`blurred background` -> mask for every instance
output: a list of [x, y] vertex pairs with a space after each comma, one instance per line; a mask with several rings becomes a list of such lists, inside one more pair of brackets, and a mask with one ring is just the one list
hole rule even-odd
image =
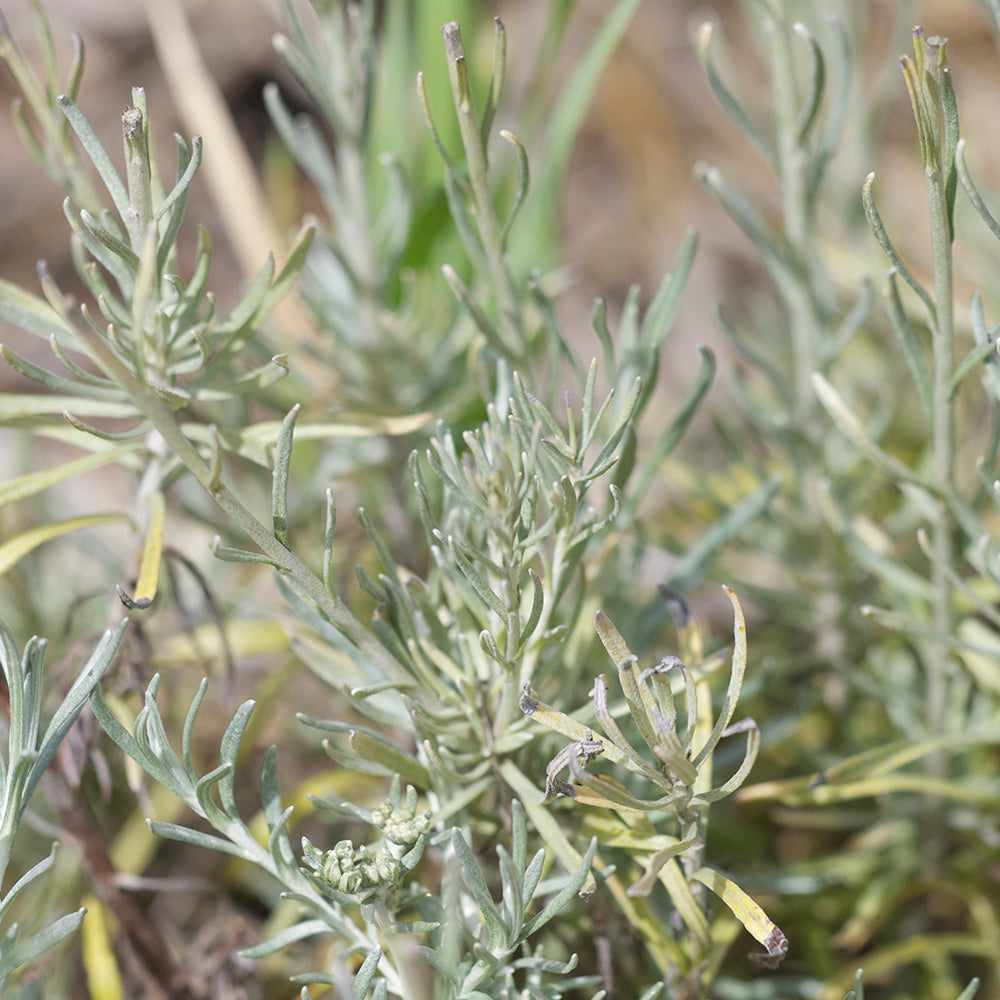
[[[729, 123], [712, 94], [693, 49], [693, 31], [706, 17], [720, 22], [718, 41], [742, 80], [718, 60], [732, 84], [762, 80], [742, 3], [646, 0], [601, 79], [577, 148], [561, 208], [564, 260], [571, 266], [560, 305], [568, 328], [587, 327], [587, 316], [595, 294], [618, 303], [634, 281], [650, 295], [669, 266], [685, 228], [698, 227], [700, 248], [669, 356], [678, 369], [696, 363], [698, 343], [721, 344], [713, 317], [715, 309], [765, 280], [749, 244], [693, 176], [698, 161], [713, 162], [766, 203], [777, 205], [766, 166]], [[839, 152], [838, 183], [858, 192], [866, 172], [893, 166], [893, 189], [880, 192], [883, 217], [906, 219], [923, 208], [913, 123], [895, 57], [909, 49], [909, 27], [920, 22], [928, 32], [947, 35], [964, 130], [976, 138], [967, 155], [982, 187], [990, 189], [1000, 171], [994, 136], [999, 135], [995, 96], [1000, 86], [1000, 58], [983, 7], [973, 0], [877, 1], [861, 5], [848, 1], [870, 90], [863, 96], [874, 110], [849, 123]], [[72, 31], [86, 41], [86, 68], [80, 102], [110, 149], [117, 149], [118, 111], [130, 104], [130, 87], [144, 86], [161, 147], [168, 148], [169, 130], [204, 133], [207, 162], [220, 151], [207, 114], [194, 124], [177, 115], [180, 102], [163, 72], [146, 10], [172, 11], [180, 0], [46, 0], [57, 48], [68, 56]], [[266, 81], [277, 80], [288, 95], [302, 94], [271, 47], [271, 37], [281, 27], [278, 4], [262, 0], [209, 0], [182, 4], [207, 69], [223, 95], [239, 135], [262, 176], [270, 127], [260, 94]], [[66, 269], [67, 232], [56, 187], [40, 175], [14, 133], [8, 114], [0, 116], [0, 275], [33, 288], [35, 260], [47, 259], [57, 275]], [[467, 46], [480, 45], [483, 60], [489, 62], [492, 15], [501, 17], [508, 31], [510, 84], [500, 123], [516, 129], [524, 80], [535, 63], [540, 33], [550, 5], [538, 0], [499, 0], [483, 6], [479, 24], [464, 24]], [[612, 5], [606, 0], [581, 0], [553, 73], [564, 78]], [[247, 278], [246, 256], [216, 227], [212, 286], [235, 291]], [[2, 11], [16, 40], [27, 53], [35, 42], [28, 0], [10, 0]], [[193, 215], [212, 225], [212, 204], [203, 181], [195, 183]], [[819, 231], [836, 236], [862, 216], [858, 193], [855, 218], [834, 220]], [[853, 286], [859, 249], [853, 246], [838, 277]], [[0, 72], [0, 101], [8, 104], [16, 88], [7, 71]], [[159, 45], [182, 60], [167, 23]], [[872, 274], [884, 269], [873, 240], [867, 248]], [[437, 0], [443, 22], [450, 17], [449, 4]], [[903, 226], [896, 236], [905, 248], [908, 228]], [[9, 385], [13, 374], [3, 369], [0, 385]], [[919, 271], [922, 236], [914, 241]], [[913, 187], [898, 183], [901, 176], [910, 176]]]

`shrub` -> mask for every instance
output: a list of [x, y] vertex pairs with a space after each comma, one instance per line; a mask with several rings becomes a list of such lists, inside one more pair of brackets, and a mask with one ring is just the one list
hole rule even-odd
[[[0, 902], [0, 980], [10, 996], [285, 996], [422, 997], [863, 997], [861, 964], [886, 996], [969, 997], [998, 983], [997, 788], [997, 362], [989, 299], [975, 293], [967, 319], [957, 309], [954, 247], [967, 227], [971, 254], [990, 259], [969, 204], [998, 238], [1000, 233], [969, 171], [945, 40], [915, 28], [902, 79], [913, 109], [930, 225], [924, 278], [918, 241], [876, 203], [881, 176], [849, 190], [837, 149], [879, 111], [858, 102], [860, 20], [820, 19], [810, 5], [760, 0], [747, 8], [774, 106], [761, 108], [708, 24], [692, 42], [720, 104], [773, 173], [780, 215], [711, 164], [696, 173], [756, 249], [772, 292], [740, 288], [719, 314], [737, 377], [731, 398], [699, 426], [717, 364], [707, 347], [681, 401], [665, 405], [657, 374], [697, 250], [694, 234], [678, 235], [675, 265], [655, 291], [630, 290], [616, 324], [598, 299], [588, 333], [563, 329], [556, 204], [588, 103], [639, 2], [618, 0], [558, 91], [547, 66], [566, 34], [573, 4], [547, 4], [538, 65], [526, 83], [525, 134], [497, 128], [507, 73], [506, 29], [494, 20], [490, 72], [449, 21], [441, 58], [412, 43], [431, 36], [434, 5], [282, 1], [285, 30], [274, 45], [311, 104], [299, 115], [274, 84], [263, 95], [284, 164], [319, 208], [235, 296], [210, 293], [212, 238], [199, 226], [193, 252], [184, 217], [204, 159], [201, 139], [175, 137], [173, 180], [167, 182], [141, 87], [122, 116], [123, 171], [87, 118], [79, 43], [64, 86], [45, 13], [35, 6], [42, 74], [4, 31], [0, 51], [21, 92], [14, 121], [38, 164], [64, 191], [74, 275], [38, 266], [38, 292], [0, 279], [0, 316], [13, 330], [1, 357], [42, 390], [0, 395], [0, 416], [29, 461], [0, 487], [3, 662], [9, 709], [0, 870], [19, 874]], [[16, 633], [62, 634], [64, 673], [83, 644], [96, 649], [72, 682], [47, 683], [55, 708], [43, 736], [42, 639], [18, 648]], [[878, 305], [859, 232], [865, 222], [890, 264]], [[732, 630], [701, 626], [713, 579], [724, 579]], [[68, 849], [39, 863], [18, 831], [30, 822]], [[235, 210], [271, 229], [264, 199], [251, 192]], [[833, 260], [832, 239], [850, 246], [851, 293]], [[224, 185], [240, 168], [232, 157], [213, 192], [236, 230]], [[79, 957], [64, 944], [47, 967], [37, 957], [80, 928]], [[670, 551], [667, 575], [650, 580], [648, 555]], [[666, 500], [650, 488], [660, 480], [679, 485]]]

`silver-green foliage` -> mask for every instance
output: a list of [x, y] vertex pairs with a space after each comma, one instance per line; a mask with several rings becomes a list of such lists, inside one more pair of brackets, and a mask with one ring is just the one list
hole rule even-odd
[[[790, 565], [802, 567], [803, 590], [786, 589], [773, 608], [810, 617], [817, 631], [827, 616], [836, 657], [827, 676], [834, 691], [841, 676], [850, 676], [851, 691], [835, 717], [837, 727], [878, 705], [888, 718], [889, 735], [871, 747], [867, 728], [854, 733], [848, 724], [832, 743], [842, 759], [807, 777], [750, 790], [748, 797], [804, 807], [862, 802], [874, 795], [916, 793], [919, 837], [889, 865], [860, 837], [843, 864], [828, 858], [823, 870], [846, 872], [851, 864], [878, 874], [875, 882], [853, 875], [855, 890], [843, 914], [844, 944], [870, 946], [873, 965], [898, 945], [876, 943], [874, 927], [886, 928], [892, 913], [913, 915], [915, 873], [933, 870], [972, 914], [980, 887], [965, 881], [965, 824], [989, 824], [997, 796], [989, 765], [958, 752], [972, 745], [995, 745], [997, 729], [995, 507], [991, 505], [997, 463], [996, 354], [981, 295], [975, 295], [970, 313], [973, 341], [968, 349], [955, 301], [956, 252], [962, 245], [962, 215], [955, 205], [959, 182], [994, 235], [1000, 231], [971, 178], [959, 129], [958, 99], [945, 38], [914, 28], [912, 53], [900, 61], [912, 108], [929, 221], [927, 279], [916, 264], [921, 250], [901, 219], [882, 217], [875, 196], [899, 181], [868, 175], [857, 202], [890, 266], [882, 287], [887, 323], [861, 299], [837, 321], [841, 297], [818, 250], [825, 244], [817, 197], [830, 196], [837, 177], [829, 175], [830, 145], [814, 129], [823, 116], [856, 143], [866, 142], [864, 112], [843, 114], [842, 94], [853, 64], [856, 80], [864, 61], [845, 46], [849, 36], [832, 21], [820, 26], [809, 6], [789, 0], [758, 0], [764, 62], [773, 79], [774, 132], [768, 135], [719, 77], [706, 29], [699, 52], [727, 112], [775, 168], [782, 202], [780, 226], [769, 226], [759, 208], [709, 170], [703, 177], [753, 242], [775, 285], [786, 320], [784, 354], [796, 362], [789, 371], [761, 352], [767, 327], [740, 336], [754, 367], [771, 382], [779, 406], [750, 411], [758, 428], [771, 424], [770, 444], [796, 474], [797, 500], [781, 511], [781, 534]], [[947, 996], [966, 976], [957, 954], [991, 952], [993, 935], [971, 931], [961, 946], [927, 922], [922, 948], [955, 964], [936, 987]], [[896, 803], [888, 815], [873, 808], [865, 817], [866, 834], [884, 830], [907, 809]], [[854, 955], [831, 979], [823, 996], [842, 995], [858, 961]], [[794, 523], [828, 526], [819, 544], [795, 542]], [[802, 714], [802, 728], [831, 711], [823, 702]], [[808, 417], [775, 427], [775, 411]], [[964, 810], [973, 799], [975, 820]], [[910, 377], [901, 391], [899, 373]], [[849, 745], [860, 734], [863, 747]]]
[[[591, 319], [602, 366], [577, 361], [578, 349], [560, 326], [545, 276], [513, 263], [508, 250], [529, 188], [525, 144], [510, 131], [501, 133], [513, 152], [513, 194], [506, 197], [489, 145], [505, 72], [505, 32], [497, 21], [490, 91], [481, 114], [457, 25], [445, 25], [445, 51], [462, 157], [451, 155], [420, 88], [432, 142], [444, 161], [446, 199], [467, 260], [443, 270], [457, 313], [439, 353], [418, 351], [430, 367], [401, 400], [439, 405], [447, 418], [403, 466], [425, 543], [397, 559], [374, 510], [359, 515], [374, 556], [355, 576], [375, 608], [369, 627], [337, 574], [337, 508], [328, 489], [323, 533], [300, 539], [296, 507], [315, 509], [317, 497], [298, 498], [291, 466], [297, 438], [324, 436], [328, 424], [298, 425], [299, 404], [281, 421], [245, 425], [238, 415], [245, 396], [261, 401], [289, 359], [257, 365], [250, 349], [260, 326], [303, 269], [308, 308], [333, 335], [333, 353], [352, 351], [345, 375], [358, 378], [354, 400], [371, 408], [385, 395], [380, 359], [393, 354], [392, 380], [406, 375], [422, 312], [407, 302], [400, 259], [409, 232], [404, 189], [393, 171], [380, 212], [372, 216], [371, 84], [375, 38], [374, 3], [350, 8], [316, 3], [320, 34], [312, 37], [288, 3], [290, 38], [279, 46], [339, 139], [334, 152], [323, 147], [313, 124], [293, 121], [274, 90], [267, 99], [279, 132], [319, 189], [329, 222], [313, 252], [306, 226], [282, 271], [269, 262], [231, 313], [219, 317], [207, 288], [210, 243], [203, 236], [190, 278], [175, 275], [180, 217], [200, 160], [199, 144], [178, 142], [178, 177], [169, 192], [158, 189], [142, 91], [123, 118], [124, 180], [77, 105], [66, 97], [32, 107], [44, 129], [68, 121], [107, 190], [108, 207], [67, 204], [78, 269], [101, 314], [72, 305], [43, 270], [43, 297], [0, 284], [0, 315], [34, 334], [49, 336], [65, 375], [6, 352], [8, 363], [60, 393], [59, 408], [134, 421], [112, 437], [134, 448], [143, 554], [134, 605], [153, 603], [170, 486], [186, 475], [201, 485], [250, 549], [215, 543], [221, 560], [269, 564], [310, 642], [302, 655], [329, 684], [338, 719], [302, 718], [310, 728], [333, 737], [324, 747], [334, 761], [365, 776], [355, 801], [317, 802], [332, 827], [347, 815], [375, 831], [364, 844], [340, 835], [291, 841], [274, 748], [265, 754], [259, 783], [267, 843], [258, 838], [237, 802], [236, 768], [254, 705], [240, 705], [221, 738], [217, 764], [200, 773], [193, 735], [206, 688], [200, 687], [182, 725], [180, 754], [173, 749], [153, 678], [135, 720], [126, 726], [99, 692], [92, 697], [97, 719], [119, 748], [195, 813], [191, 823], [149, 821], [159, 836], [234, 856], [266, 873], [299, 911], [295, 922], [247, 954], [257, 958], [314, 938], [327, 945], [327, 967], [296, 976], [298, 984], [327, 984], [358, 997], [415, 997], [412, 935], [444, 998], [559, 996], [596, 985], [562, 952], [549, 921], [569, 908], [579, 891], [605, 885], [624, 918], [641, 926], [661, 979], [706, 990], [724, 955], [732, 920], [724, 909], [714, 938], [703, 891], [709, 888], [780, 961], [785, 937], [736, 883], [701, 863], [707, 807], [742, 784], [756, 756], [760, 735], [752, 722], [730, 728], [747, 658], [740, 610], [729, 690], [716, 723], [710, 726], [710, 663], [700, 655], [682, 671], [689, 731], [677, 734], [670, 677], [624, 685], [627, 708], [656, 762], [643, 762], [613, 721], [620, 708], [594, 702], [608, 752], [665, 793], [651, 804], [624, 787], [598, 805], [642, 818], [593, 820], [615, 861], [599, 856], [596, 839], [539, 801], [542, 784], [554, 787], [548, 733], [518, 706], [526, 689], [573, 701], [589, 679], [594, 610], [629, 593], [637, 560], [640, 503], [706, 393], [715, 368], [709, 351], [691, 390], [654, 446], [642, 454], [638, 433], [696, 247], [691, 235], [645, 312], [634, 288], [614, 333], [599, 301]], [[272, 466], [269, 524], [238, 496], [228, 452]], [[720, 786], [711, 780], [712, 755], [723, 736], [746, 731], [744, 762]], [[737, 507], [685, 563], [694, 577], [749, 516]], [[632, 678], [630, 654], [605, 617], [597, 627], [621, 674]], [[637, 5], [621, 1], [601, 36], [597, 65]], [[391, 781], [389, 803], [374, 809], [363, 803], [374, 779]], [[646, 814], [662, 806], [680, 835], [659, 834]], [[692, 933], [678, 944], [662, 917], [671, 907]], [[614, 869], [618, 861], [647, 873], [626, 891]], [[487, 864], [483, 845], [508, 839], [511, 846]], [[107, 439], [110, 433], [73, 417], [74, 430]], [[670, 903], [645, 899], [658, 877]], [[90, 360], [98, 375], [71, 359], [73, 349]], [[580, 121], [578, 105], [560, 123]]]
[[[9, 706], [6, 755], [0, 754], [0, 883], [6, 874], [14, 839], [29, 801], [64, 737], [77, 718], [111, 662], [122, 638], [126, 622], [104, 635], [43, 729], [45, 640], [33, 636], [22, 651], [6, 625], [0, 621], [0, 661], [7, 687]], [[60, 918], [43, 929], [25, 934], [17, 923], [9, 924], [0, 938], [0, 989], [19, 966], [34, 959], [78, 928], [85, 913], [80, 910]], [[0, 899], [0, 921], [5, 918], [23, 890], [53, 866], [56, 848], [54, 844], [51, 853], [21, 876]]]
[[[258, 956], [323, 933], [334, 935], [334, 968], [298, 977], [301, 982], [340, 982], [348, 955], [364, 954], [353, 990], [407, 996], [407, 960], [384, 941], [385, 934], [430, 934], [426, 956], [457, 998], [506, 994], [522, 980], [540, 995], [557, 997], [585, 982], [571, 976], [573, 961], [553, 962], [526, 944], [588, 882], [595, 845], [581, 854], [551, 822], [548, 833], [568, 877], [540, 882], [544, 854], [537, 846], [527, 858], [528, 825], [517, 799], [543, 773], [545, 757], [517, 703], [522, 684], [545, 682], [570, 638], [579, 634], [599, 557], [609, 559], [608, 587], [614, 577], [613, 551], [601, 539], [627, 530], [622, 497], [636, 510], [641, 491], [627, 492], [633, 472], [644, 490], [708, 387], [712, 359], [660, 448], [644, 463], [635, 461], [636, 429], [694, 252], [692, 237], [641, 323], [634, 294], [615, 344], [599, 307], [593, 320], [612, 389], [599, 396], [597, 362], [580, 369], [538, 275], [519, 288], [505, 256], [507, 233], [527, 190], [528, 170], [522, 144], [508, 133], [519, 169], [519, 190], [503, 226], [495, 216], [487, 147], [504, 73], [503, 31], [499, 24], [491, 96], [477, 118], [457, 25], [446, 25], [446, 51], [466, 166], [445, 155], [449, 203], [477, 280], [466, 282], [453, 267], [445, 275], [470, 322], [460, 346], [469, 356], [486, 421], [458, 434], [443, 426], [408, 466], [433, 563], [424, 578], [397, 565], [370, 516], [361, 516], [381, 563], [377, 579], [359, 568], [360, 587], [379, 604], [368, 631], [334, 588], [335, 509], [329, 493], [321, 574], [311, 571], [289, 532], [290, 468], [299, 406], [270, 431], [205, 423], [244, 392], [260, 393], [286, 360], [233, 377], [249, 341], [307, 260], [308, 228], [278, 275], [270, 262], [229, 317], [218, 317], [207, 287], [210, 245], [203, 235], [192, 276], [187, 282], [173, 274], [181, 216], [200, 161], [200, 143], [178, 143], [177, 181], [169, 193], [157, 189], [142, 91], [122, 118], [126, 163], [124, 180], [77, 105], [67, 97], [32, 108], [44, 127], [64, 115], [106, 188], [110, 209], [67, 208], [80, 273], [102, 314], [100, 323], [85, 305], [75, 308], [43, 270], [44, 299], [4, 284], [0, 314], [32, 333], [48, 336], [67, 375], [42, 369], [7, 350], [8, 363], [63, 395], [59, 406], [105, 417], [132, 417], [133, 427], [109, 436], [134, 443], [143, 460], [146, 542], [135, 603], [145, 608], [155, 596], [167, 490], [184, 470], [196, 479], [260, 551], [215, 546], [221, 559], [271, 563], [294, 608], [364, 679], [344, 695], [375, 727], [307, 719], [318, 730], [348, 734], [349, 752], [328, 748], [334, 759], [366, 774], [396, 776], [393, 809], [413, 814], [412, 791], [400, 800], [400, 777], [428, 799], [435, 826], [402, 845], [359, 805], [329, 803], [381, 829], [377, 843], [293, 848], [278, 788], [276, 751], [267, 753], [260, 779], [268, 845], [258, 842], [237, 808], [234, 770], [253, 704], [241, 705], [222, 737], [217, 766], [199, 774], [191, 745], [206, 686], [200, 687], [184, 722], [180, 754], [173, 750], [157, 704], [159, 677], [148, 686], [144, 706], [129, 728], [95, 695], [96, 718], [120, 748], [214, 831], [152, 821], [155, 834], [237, 856], [268, 873], [303, 910], [300, 921], [251, 953]], [[343, 140], [336, 158], [321, 150], [309, 125], [292, 123], [273, 90], [267, 100], [281, 132], [322, 191], [336, 235], [309, 257], [311, 303], [319, 315], [335, 316], [347, 347], [358, 330], [386, 356], [382, 324], [398, 244], [365, 248], [376, 226], [367, 216], [362, 159], [367, 133], [373, 7], [367, 4], [346, 19], [336, 10], [321, 12], [325, 43], [355, 69], [338, 84], [323, 72], [317, 46], [288, 7], [294, 41], [282, 50]], [[472, 831], [494, 801], [497, 762], [505, 762], [502, 800], [511, 802], [513, 850], [500, 855], [502, 904], [494, 903], [471, 846]], [[225, 451], [260, 459], [274, 442], [271, 525], [266, 528], [225, 483]], [[426, 843], [435, 845], [453, 874], [441, 900], [419, 886]], [[566, 362], [574, 385], [557, 417], [558, 379]], [[529, 371], [541, 360], [549, 365], [548, 384], [533, 393]], [[72, 360], [66, 350], [80, 350], [101, 373], [93, 376]], [[73, 417], [74, 428], [107, 438], [109, 433]], [[533, 898], [556, 892], [543, 909], [530, 916]], [[524, 808], [544, 824], [544, 812], [533, 802]], [[351, 289], [351, 300], [335, 300], [336, 289]]]

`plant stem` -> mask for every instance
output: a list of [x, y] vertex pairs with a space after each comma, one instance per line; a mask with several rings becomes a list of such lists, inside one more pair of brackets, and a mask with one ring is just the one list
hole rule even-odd
[[[932, 326], [933, 388], [932, 465], [934, 483], [947, 490], [954, 481], [955, 442], [954, 437], [954, 417], [950, 395], [950, 384], [954, 363], [954, 320], [951, 236], [943, 172], [935, 165], [925, 168], [925, 179], [930, 220], [933, 260], [935, 316]], [[953, 527], [952, 518], [944, 499], [934, 498], [931, 528], [933, 610], [933, 628], [945, 635], [952, 635], [954, 627], [952, 584], [949, 574], [954, 558]], [[927, 721], [931, 735], [941, 734], [945, 721], [949, 652], [946, 641], [936, 641], [929, 651], [927, 662]]]
[[783, 1], [770, 23], [774, 105], [776, 120], [777, 172], [781, 195], [783, 235], [790, 254], [790, 263], [799, 280], [778, 281], [778, 288], [787, 308], [792, 351], [794, 397], [792, 418], [798, 426], [805, 426], [816, 411], [816, 399], [810, 379], [818, 364], [821, 322], [812, 288], [808, 264], [811, 251], [812, 224], [807, 181], [808, 155], [800, 137], [798, 124], [800, 92], [796, 79], [792, 20]]
[[945, 174], [953, 168], [950, 127], [957, 133], [957, 111], [947, 109], [943, 96], [950, 88], [945, 47], [947, 40], [936, 36], [927, 39], [920, 27], [914, 28], [914, 59], [905, 56], [901, 61], [920, 140], [931, 234], [934, 292], [930, 319], [933, 365], [932, 381], [931, 476], [936, 495], [932, 497], [931, 540], [932, 625], [940, 637], [927, 646], [925, 668], [927, 680], [926, 709], [929, 734], [940, 735], [946, 723], [946, 701], [951, 655], [947, 639], [954, 631], [952, 568], [954, 558], [953, 519], [944, 498], [954, 483], [955, 441], [950, 385], [954, 366], [954, 311], [952, 257], [952, 226]]
[[477, 118], [459, 26], [455, 21], [444, 24], [442, 31], [445, 41], [452, 90], [469, 176], [473, 199], [472, 209], [486, 256], [500, 312], [500, 322], [506, 343], [515, 359], [522, 357], [524, 345], [523, 328], [517, 294], [505, 257], [501, 229], [496, 214], [489, 182], [485, 145]]

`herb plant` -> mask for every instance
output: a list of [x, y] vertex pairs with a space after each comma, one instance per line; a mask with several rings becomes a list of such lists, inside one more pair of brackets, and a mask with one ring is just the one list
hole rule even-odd
[[[121, 117], [122, 157], [111, 153], [88, 118], [79, 41], [64, 84], [46, 14], [33, 2], [42, 73], [4, 29], [0, 52], [20, 91], [14, 122], [38, 165], [64, 192], [73, 274], [38, 265], [38, 291], [0, 279], [5, 364], [41, 388], [0, 395], [3, 432], [32, 458], [0, 487], [0, 572], [9, 746], [2, 764], [0, 979], [9, 996], [455, 998], [854, 997], [869, 993], [966, 999], [1000, 982], [996, 876], [996, 458], [1000, 435], [992, 300], [977, 291], [965, 320], [957, 304], [955, 252], [964, 225], [1000, 229], [973, 177], [944, 39], [916, 30], [902, 77], [913, 108], [930, 224], [928, 280], [877, 204], [880, 176], [848, 190], [838, 158], [851, 129], [886, 112], [878, 98], [853, 114], [863, 24], [787, 0], [746, 3], [773, 98], [767, 114], [747, 102], [711, 25], [691, 41], [719, 103], [772, 172], [781, 212], [774, 218], [717, 165], [696, 173], [757, 250], [771, 296], [721, 305], [720, 320], [741, 361], [731, 401], [700, 425], [718, 363], [707, 348], [680, 401], [665, 400], [658, 378], [698, 240], [679, 234], [673, 269], [653, 291], [630, 290], [618, 316], [599, 298], [588, 331], [564, 330], [555, 203], [599, 75], [641, 4], [617, 0], [560, 91], [550, 70], [575, 4], [545, 4], [537, 65], [524, 71], [523, 132], [504, 127], [508, 32], [468, 5], [465, 31], [491, 31], [491, 66], [449, 20], [433, 53], [411, 43], [437, 33], [437, 4], [284, 0], [276, 50], [311, 102], [301, 114], [276, 83], [263, 94], [284, 163], [317, 207], [236, 296], [212, 293], [212, 236], [184, 221], [210, 147], [178, 136], [165, 159], [141, 87]], [[830, 252], [830, 205], [850, 198], [835, 238], [857, 240], [866, 222], [891, 270], [844, 285]], [[12, 632], [60, 634], [95, 651], [72, 682], [43, 684], [41, 639], [19, 648]], [[76, 865], [24, 855], [27, 823], [64, 838]], [[99, 472], [117, 484], [79, 506], [68, 485]], [[706, 609], [724, 579], [733, 648]], [[662, 500], [657, 482], [699, 482], [699, 495]], [[646, 560], [654, 548], [672, 549], [667, 576], [651, 581]], [[905, 371], [914, 391], [879, 395]]]

